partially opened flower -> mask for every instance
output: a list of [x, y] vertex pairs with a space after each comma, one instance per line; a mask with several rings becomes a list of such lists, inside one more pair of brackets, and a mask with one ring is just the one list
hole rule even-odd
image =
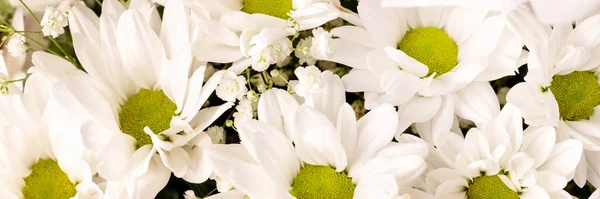
[[332, 29], [330, 33], [339, 39], [320, 39], [328, 44], [320, 48], [320, 52], [332, 53], [315, 53], [317, 58], [342, 63], [353, 68], [343, 79], [348, 92], [365, 92], [365, 106], [368, 110], [380, 103], [388, 103], [399, 106], [399, 133], [413, 123], [417, 123], [417, 129], [423, 139], [432, 142], [435, 132], [448, 131], [454, 122], [455, 114], [479, 124], [491, 119], [499, 110], [498, 102], [494, 92], [488, 81], [513, 74], [517, 67], [516, 59], [520, 56], [522, 47], [506, 27], [506, 22], [500, 15], [490, 15], [487, 10], [457, 7], [397, 8], [384, 8], [380, 6], [380, 0], [366, 0], [360, 2], [358, 6], [359, 15], [365, 27], [345, 26]]
[[587, 180], [596, 186], [600, 186], [600, 167], [598, 167], [600, 155], [600, 135], [595, 132], [600, 132], [600, 40], [600, 29], [598, 25], [600, 21], [600, 15], [596, 15], [583, 21], [573, 28], [571, 24], [565, 25], [557, 25], [552, 29], [548, 26], [536, 21], [532, 14], [523, 10], [518, 10], [508, 16], [514, 29], [524, 40], [530, 52], [528, 63], [529, 72], [525, 78], [525, 82], [515, 85], [507, 94], [507, 101], [515, 105], [521, 109], [526, 123], [533, 126], [541, 126], [546, 125], [555, 127], [559, 138], [564, 139], [571, 138], [580, 140], [586, 150], [577, 170], [575, 181], [579, 186], [583, 186]]
[[353, 110], [346, 102], [340, 78], [327, 71], [322, 74], [322, 83], [320, 92], [313, 93], [312, 102], [299, 105], [289, 93], [275, 89], [265, 92], [259, 102], [259, 121], [247, 119], [235, 122], [243, 144], [212, 145], [207, 152], [215, 172], [219, 178], [231, 184], [234, 189], [213, 197], [247, 196], [254, 198], [395, 198], [407, 194], [419, 199], [427, 194], [412, 187], [425, 168], [423, 159], [427, 154], [427, 145], [423, 143], [395, 143], [391, 142], [396, 131], [397, 123], [397, 114], [391, 105], [382, 105], [372, 110], [357, 121]]
[[[190, 44], [190, 33], [186, 23], [189, 13], [179, 0], [170, 1], [165, 7], [164, 16], [162, 23], [154, 6], [144, 1], [131, 1], [127, 10], [115, 0], [103, 1], [103, 14], [99, 17], [90, 9], [84, 6], [76, 6], [72, 9], [69, 23], [74, 42], [75, 52], [87, 74], [74, 76], [58, 83], [54, 90], [60, 103], [74, 112], [81, 118], [87, 118], [81, 129], [86, 145], [97, 159], [99, 174], [108, 181], [123, 184], [127, 198], [153, 198], [167, 183], [171, 173], [192, 182], [200, 183], [206, 180], [212, 171], [203, 163], [202, 151], [205, 145], [210, 145], [210, 139], [203, 131], [226, 110], [231, 107], [232, 103], [201, 109], [204, 103], [213, 92], [220, 80], [222, 73], [217, 71], [203, 86], [205, 66], [191, 71], [192, 59]], [[40, 53], [40, 65], [64, 64], [57, 62], [60, 58]]]
[[578, 141], [573, 139], [558, 141], [553, 127], [529, 128], [523, 132], [521, 115], [519, 110], [511, 104], [507, 104], [496, 119], [482, 127], [469, 130], [464, 139], [459, 135], [451, 132], [439, 134], [435, 150], [431, 152], [429, 161], [435, 169], [427, 173], [427, 183], [428, 191], [435, 194], [437, 198], [504, 198], [508, 199], [529, 198], [572, 198], [569, 194], [563, 189], [571, 179], [582, 152], [582, 144]]
[[69, 73], [83, 73], [75, 68], [68, 68], [68, 65], [57, 65], [50, 68], [34, 68], [25, 85], [25, 90], [16, 92], [0, 97], [0, 106], [2, 110], [0, 114], [0, 157], [0, 179], [0, 198], [47, 198], [56, 199], [60, 198], [101, 199], [103, 195], [101, 190], [92, 180], [95, 170], [95, 163], [84, 146], [76, 125], [79, 120], [63, 107], [59, 106], [50, 94], [50, 89], [57, 81], [47, 74], [52, 73], [64, 74]]

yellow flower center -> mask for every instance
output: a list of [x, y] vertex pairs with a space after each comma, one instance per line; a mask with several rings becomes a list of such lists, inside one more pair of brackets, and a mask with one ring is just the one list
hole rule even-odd
[[22, 189], [22, 193], [25, 199], [66, 199], [77, 195], [76, 184], [72, 183], [66, 174], [61, 169], [56, 161], [48, 159], [42, 159], [33, 165], [31, 174], [24, 179], [25, 183], [25, 187]]
[[467, 198], [470, 199], [519, 199], [519, 194], [511, 189], [502, 181], [498, 175], [491, 176], [482, 176], [475, 178], [468, 188], [467, 193]]
[[549, 88], [557, 101], [561, 118], [565, 120], [573, 121], [589, 119], [593, 112], [594, 107], [600, 105], [600, 84], [598, 83], [598, 79], [594, 72], [588, 71], [583, 71], [581, 72], [577, 71], [566, 75], [555, 75]]
[[247, 13], [252, 14], [258, 13], [272, 16], [287, 20], [289, 18], [288, 13], [293, 9], [292, 4], [292, 0], [243, 0], [244, 5], [242, 11]]
[[451, 71], [458, 63], [458, 47], [454, 41], [446, 32], [434, 27], [423, 27], [412, 29], [406, 32], [404, 36], [398, 44], [398, 49], [401, 50], [409, 56], [413, 58], [427, 66], [429, 70], [428, 74], [426, 76], [436, 73], [436, 77]]
[[165, 95], [163, 91], [155, 91], [143, 89], [136, 94], [129, 98], [127, 102], [122, 106], [119, 115], [119, 123], [122, 131], [127, 134], [135, 138], [137, 142], [137, 146], [141, 147], [148, 144], [152, 144], [151, 137], [145, 133], [143, 129], [147, 126], [155, 133], [159, 133], [169, 128], [171, 120], [177, 108], [175, 104]]
[[313, 199], [317, 198], [340, 199], [351, 199], [353, 198], [355, 186], [350, 178], [344, 173], [338, 173], [333, 168], [326, 166], [319, 166], [306, 164], [304, 168], [303, 167], [293, 181], [293, 187], [290, 193], [298, 199]]

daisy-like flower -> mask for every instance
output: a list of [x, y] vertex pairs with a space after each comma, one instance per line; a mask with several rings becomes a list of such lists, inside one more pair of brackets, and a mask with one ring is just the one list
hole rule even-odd
[[208, 1], [196, 1], [190, 4], [194, 14], [193, 22], [200, 27], [207, 27], [199, 29], [198, 38], [194, 46], [194, 54], [198, 60], [225, 63], [235, 62], [228, 70], [232, 70], [237, 74], [251, 65], [254, 70], [263, 71], [270, 65], [285, 61], [292, 51], [292, 43], [288, 37], [300, 30], [307, 30], [321, 25], [333, 19], [347, 15], [342, 13], [337, 7], [324, 0], [232, 0], [220, 1], [210, 0]]
[[349, 104], [345, 103], [344, 90], [340, 78], [328, 71], [322, 74], [324, 79], [321, 92], [322, 96], [314, 95], [314, 105], [307, 104], [299, 105], [290, 94], [283, 90], [275, 89], [264, 92], [259, 101], [259, 120], [241, 120], [235, 123], [243, 144], [212, 145], [207, 152], [218, 176], [223, 180], [231, 184], [235, 189], [216, 196], [240, 197], [246, 195], [253, 198], [401, 198], [402, 194], [408, 194], [417, 198], [427, 194], [412, 188], [412, 184], [421, 174], [425, 168], [424, 158], [427, 154], [427, 145], [423, 143], [391, 143], [397, 127], [397, 115], [392, 105], [382, 105], [372, 110], [357, 121], [354, 112]]
[[[171, 173], [188, 181], [197, 183], [205, 181], [210, 175], [211, 171], [204, 162], [202, 151], [205, 145], [210, 145], [210, 138], [202, 131], [233, 104], [227, 103], [219, 106], [200, 109], [214, 90], [222, 77], [222, 72], [217, 72], [203, 85], [205, 66], [191, 70], [192, 60], [190, 45], [190, 34], [188, 24], [188, 11], [180, 0], [169, 1], [165, 8], [162, 24], [154, 5], [141, 0], [132, 0], [127, 10], [115, 0], [103, 1], [102, 14], [99, 18], [92, 10], [84, 6], [75, 6], [71, 11], [69, 21], [76, 54], [87, 74], [71, 77], [57, 84], [54, 89], [60, 103], [72, 110], [80, 117], [87, 119], [81, 128], [86, 145], [97, 159], [97, 166], [99, 174], [108, 181], [124, 186], [124, 195], [130, 198], [153, 198], [167, 183]], [[48, 60], [40, 64], [54, 63]]]
[[529, 51], [528, 65], [529, 71], [524, 82], [516, 85], [507, 93], [507, 101], [515, 105], [521, 109], [526, 123], [533, 126], [555, 126], [559, 139], [566, 139], [571, 138], [580, 140], [585, 148], [585, 152], [577, 170], [575, 181], [579, 186], [585, 185], [586, 179], [596, 186], [600, 186], [600, 143], [600, 135], [593, 133], [600, 131], [600, 58], [600, 40], [600, 29], [597, 25], [600, 21], [600, 15], [596, 15], [583, 21], [573, 28], [571, 24], [553, 27], [553, 29], [537, 21], [531, 13], [523, 10], [518, 10], [507, 16], [515, 30], [524, 40]]
[[437, 140], [437, 146], [430, 154], [428, 161], [435, 169], [427, 173], [427, 185], [429, 193], [435, 193], [436, 198], [467, 198], [471, 199], [488, 198], [524, 199], [553, 198], [572, 198], [569, 194], [563, 189], [570, 180], [582, 153], [582, 143], [573, 139], [558, 141], [553, 127], [528, 128], [523, 133], [521, 113], [514, 105], [507, 104], [496, 118], [482, 127], [469, 129], [464, 140], [460, 135], [450, 132], [440, 134]]
[[381, 103], [388, 103], [399, 106], [399, 133], [415, 122], [421, 137], [428, 141], [432, 141], [433, 133], [448, 131], [454, 122], [455, 114], [478, 124], [484, 123], [500, 111], [494, 91], [487, 81], [513, 74], [517, 66], [516, 60], [521, 54], [521, 45], [505, 26], [505, 20], [500, 16], [490, 16], [487, 10], [455, 7], [407, 8], [409, 9], [384, 8], [380, 6], [380, 0], [365, 0], [359, 2], [358, 11], [364, 27], [344, 26], [331, 30], [331, 35], [339, 37], [330, 42], [320, 49], [328, 49], [333, 52], [328, 56], [320, 56], [316, 58], [337, 62], [354, 68], [343, 79], [348, 92], [365, 92], [365, 108], [370, 109]]
[[[49, 68], [39, 67], [28, 70], [32, 73], [28, 78], [23, 91], [13, 92], [9, 95], [0, 97], [0, 104], [2, 108], [0, 126], [0, 157], [3, 157], [0, 161], [0, 198], [42, 198], [57, 199], [61, 198], [102, 199], [102, 191], [92, 180], [95, 169], [93, 160], [84, 146], [76, 125], [79, 120], [62, 107], [57, 104], [54, 97], [50, 95], [51, 86], [55, 84], [57, 80], [50, 77], [49, 72], [64, 76], [68, 73], [83, 73], [75, 68], [71, 68], [67, 65], [53, 65]], [[40, 60], [36, 61], [34, 56], [34, 63], [38, 64]]]

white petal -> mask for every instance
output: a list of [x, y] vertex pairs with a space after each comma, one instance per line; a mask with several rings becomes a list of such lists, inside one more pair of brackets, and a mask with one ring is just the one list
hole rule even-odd
[[160, 72], [161, 78], [159, 83], [165, 95], [173, 102], [174, 102], [177, 108], [175, 113], [181, 113], [184, 103], [188, 81], [190, 67], [193, 59], [189, 48], [184, 48], [177, 52], [177, 53], [171, 60], [167, 61], [168, 67], [163, 67]]
[[90, 39], [90, 40], [94, 46], [100, 46], [99, 39], [100, 39], [99, 30], [99, 17], [89, 8], [83, 5], [73, 6], [69, 15], [69, 27], [72, 33], [77, 33], [82, 35], [86, 38]]
[[206, 70], [206, 66], [202, 66], [194, 71], [192, 75], [187, 82], [187, 87], [185, 103], [183, 105], [183, 109], [179, 116], [187, 120], [187, 119], [192, 117], [196, 114], [197, 110], [196, 108], [200, 102], [198, 101], [201, 90]]
[[566, 187], [566, 186], [568, 182], [567, 178], [551, 171], [540, 171], [536, 173], [537, 180], [536, 180], [538, 184], [537, 185], [543, 188], [548, 192], [551, 193], [557, 191], [559, 191]]
[[302, 161], [312, 165], [317, 165], [330, 166], [334, 167], [337, 172], [340, 172], [345, 170], [348, 163], [347, 161], [345, 152], [341, 142], [341, 138], [337, 134], [332, 126], [314, 126], [306, 131], [296, 135], [297, 139], [294, 140], [296, 152]]
[[395, 180], [393, 176], [389, 175], [380, 175], [368, 177], [362, 180], [357, 184], [355, 189], [353, 198], [358, 199], [381, 198], [381, 199], [388, 198], [390, 199], [395, 197], [398, 193], [398, 187]]
[[435, 116], [439, 109], [442, 101], [440, 96], [429, 97], [425, 97], [415, 96], [409, 101], [405, 104], [398, 107], [399, 122], [398, 123], [398, 131], [404, 131], [407, 127], [413, 123], [421, 123], [426, 122]]
[[269, 175], [258, 166], [249, 164], [245, 165], [239, 166], [231, 172], [231, 176], [230, 179], [235, 188], [245, 193], [252, 198], [273, 198], [290, 199], [294, 198], [287, 190], [291, 183], [281, 184], [275, 182], [277, 181], [272, 181]]
[[215, 106], [206, 108], [200, 110], [193, 119], [189, 122], [190, 126], [195, 130], [193, 131], [202, 131], [205, 129], [216, 120], [226, 111], [233, 106], [233, 102], [228, 102], [219, 106]]
[[462, 118], [473, 121], [478, 126], [482, 128], [483, 124], [493, 119], [500, 111], [499, 103], [495, 93], [491, 86], [488, 82], [473, 82], [466, 87], [457, 91], [452, 94], [456, 112], [456, 114]]
[[418, 77], [423, 77], [427, 74], [429, 70], [427, 66], [411, 57], [407, 55], [403, 52], [392, 47], [386, 47], [384, 49], [388, 56], [398, 64], [401, 68], [407, 72], [412, 74]]
[[352, 108], [348, 103], [344, 103], [340, 108], [339, 112], [337, 115], [336, 132], [341, 138], [341, 142], [345, 152], [347, 159], [352, 159], [350, 158], [354, 156], [357, 139], [357, 127], [356, 116]]
[[165, 51], [167, 58], [171, 58], [175, 57], [177, 53], [181, 51], [181, 49], [190, 44], [190, 34], [188, 17], [190, 12], [186, 9], [185, 10], [182, 0], [171, 0], [166, 3], [164, 9], [163, 18], [161, 30], [160, 34], [160, 38], [165, 47]]
[[406, 32], [406, 26], [401, 25], [400, 21], [404, 21], [402, 19], [398, 19], [398, 15], [396, 15], [393, 9], [389, 9], [381, 8], [377, 3], [377, 1], [364, 1], [359, 3], [358, 7], [357, 7], [359, 15], [369, 33], [370, 33], [375, 45], [379, 47], [390, 46], [396, 46], [398, 41], [403, 33]]
[[265, 171], [268, 171], [267, 174], [276, 184], [280, 184], [284, 188], [289, 189], [295, 176], [300, 169], [300, 164], [294, 150], [291, 140], [284, 136], [284, 134], [275, 128], [255, 120], [242, 120], [237, 123], [240, 138], [249, 152], [260, 162]]
[[212, 143], [209, 136], [205, 133], [201, 133], [190, 141], [189, 145], [192, 146], [184, 148], [189, 155], [191, 159], [191, 163], [186, 173], [182, 178], [188, 182], [197, 183], [201, 183], [208, 179], [211, 173], [213, 172], [207, 156], [207, 148], [209, 148]]
[[107, 148], [106, 146], [98, 157], [98, 171], [103, 178], [108, 179], [114, 181], [120, 181], [124, 176], [123, 170], [127, 169], [127, 163], [136, 150], [136, 140], [132, 137], [123, 133], [121, 133], [113, 136], [108, 143]]
[[423, 85], [423, 81], [419, 78], [411, 74], [405, 72], [401, 70], [391, 70], [384, 73], [380, 76], [380, 84], [384, 89], [386, 93], [394, 97], [393, 104], [396, 105], [400, 105], [405, 103], [409, 100], [421, 89]]
[[443, 96], [439, 108], [433, 117], [429, 120], [425, 122], [421, 123], [417, 123], [416, 127], [419, 134], [423, 139], [431, 143], [435, 140], [438, 133], [449, 132], [452, 127], [453, 123], [455, 119], [454, 112], [454, 105], [452, 97], [448, 96]]
[[343, 81], [346, 88], [346, 91], [351, 92], [384, 92], [384, 90], [380, 84], [378, 78], [372, 72], [368, 70], [358, 69], [353, 69], [347, 74], [342, 77], [342, 81]]
[[179, 147], [175, 148], [170, 151], [163, 150], [157, 147], [157, 151], [165, 167], [169, 168], [170, 170], [175, 176], [180, 178], [184, 176], [187, 172], [188, 167], [191, 163], [191, 158], [187, 152], [183, 149]]
[[333, 29], [329, 32], [333, 35], [361, 45], [368, 47], [373, 47], [374, 49], [373, 43], [370, 36], [368, 31], [365, 29], [360, 27], [352, 26], [342, 26]]
[[329, 118], [331, 122], [336, 122], [338, 112], [340, 107], [346, 100], [345, 93], [345, 89], [343, 84], [339, 76], [334, 74], [330, 71], [324, 71], [322, 74], [323, 79], [325, 80], [317, 92], [312, 95], [313, 104], [316, 109], [323, 113]]
[[284, 120], [288, 114], [292, 113], [299, 105], [297, 101], [286, 91], [279, 89], [269, 89], [263, 93], [259, 99], [258, 103], [257, 114], [260, 121], [269, 124], [283, 132], [287, 132], [291, 139], [290, 133], [285, 131], [284, 124]]
[[454, 7], [448, 19], [446, 26], [446, 31], [448, 35], [452, 37], [457, 44], [461, 44], [466, 41], [470, 37], [472, 33], [478, 29], [480, 25], [484, 20], [488, 13], [488, 10], [484, 9], [477, 9], [461, 7]]
[[149, 25], [141, 12], [137, 10], [127, 10], [119, 20], [117, 31], [117, 45], [121, 54], [126, 71], [131, 79], [138, 85], [146, 89], [152, 89], [158, 81], [158, 75], [162, 64], [165, 58], [165, 53], [163, 47], [159, 38]]
[[383, 147], [391, 141], [396, 133], [398, 118], [397, 114], [392, 106], [383, 104], [373, 109], [365, 115], [357, 122], [358, 136], [355, 152], [357, 152], [353, 159], [349, 159], [349, 163], [365, 161], [375, 155], [376, 151]]
[[533, 132], [526, 134], [523, 139], [523, 144], [520, 150], [526, 153], [530, 156], [535, 160], [534, 168], [536, 168], [546, 161], [551, 152], [554, 147], [554, 144], [556, 140], [556, 133], [553, 127], [542, 127]]
[[516, 106], [520, 109], [527, 124], [538, 126], [545, 125], [557, 125], [559, 118], [558, 105], [551, 92], [542, 92], [542, 88], [530, 83], [519, 83], [511, 88], [507, 95], [507, 102]]
[[485, 136], [477, 129], [473, 128], [467, 132], [461, 153], [462, 155], [463, 153], [466, 159], [472, 161], [486, 159], [491, 159], [491, 154], [488, 142]]
[[550, 199], [550, 197], [546, 191], [542, 188], [538, 186], [532, 186], [534, 187], [530, 187], [524, 190], [520, 197], [520, 198], [525, 199]]
[[124, 182], [128, 192], [128, 198], [133, 199], [139, 199], [154, 198], [158, 193], [161, 190], [166, 186], [168, 182], [170, 177], [170, 173], [169, 169], [164, 166], [161, 161], [156, 155], [150, 162], [147, 172], [143, 175], [134, 179], [128, 179]]
[[546, 162], [539, 167], [538, 170], [551, 170], [555, 171], [561, 175], [565, 176], [569, 176], [574, 170], [581, 157], [582, 150], [582, 146], [581, 142], [574, 140], [568, 140], [557, 143], [552, 151], [549, 156]]

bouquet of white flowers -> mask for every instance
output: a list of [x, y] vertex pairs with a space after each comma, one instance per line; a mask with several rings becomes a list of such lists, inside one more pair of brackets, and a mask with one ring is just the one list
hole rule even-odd
[[0, 0], [0, 199], [149, 199], [153, 198], [182, 199], [204, 198], [215, 199], [489, 199], [600, 198], [594, 187], [600, 187], [600, 0], [559, 1], [555, 0], [214, 0]]

